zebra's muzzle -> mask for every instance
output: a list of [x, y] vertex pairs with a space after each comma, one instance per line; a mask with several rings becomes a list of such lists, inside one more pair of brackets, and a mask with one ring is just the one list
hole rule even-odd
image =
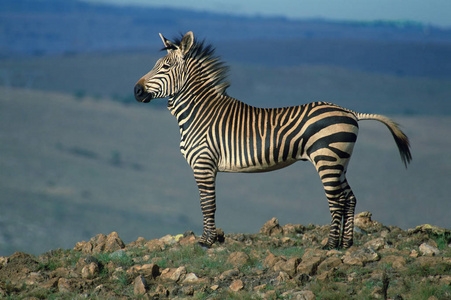
[[134, 92], [135, 98], [137, 101], [147, 103], [151, 101], [152, 97], [152, 95], [146, 91], [144, 87], [139, 83], [137, 83], [134, 88]]

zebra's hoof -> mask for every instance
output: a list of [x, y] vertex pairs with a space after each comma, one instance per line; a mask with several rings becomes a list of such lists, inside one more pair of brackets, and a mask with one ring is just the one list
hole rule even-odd
[[340, 248], [339, 244], [336, 242], [329, 242], [324, 246], [322, 248], [323, 250], [327, 250], [338, 249]]
[[353, 245], [353, 241], [349, 241], [351, 242], [343, 243], [342, 248], [344, 249], [348, 249]]
[[200, 247], [206, 250], [211, 248], [212, 246], [211, 244], [207, 244], [206, 242], [199, 241], [198, 244]]

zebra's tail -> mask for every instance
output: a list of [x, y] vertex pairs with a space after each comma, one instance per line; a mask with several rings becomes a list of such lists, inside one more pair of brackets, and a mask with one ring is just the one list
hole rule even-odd
[[401, 158], [407, 169], [407, 164], [412, 160], [412, 156], [410, 150], [410, 145], [408, 137], [403, 133], [399, 127], [399, 124], [384, 116], [375, 114], [371, 114], [355, 113], [358, 120], [376, 120], [386, 125], [390, 131], [396, 143], [400, 153]]

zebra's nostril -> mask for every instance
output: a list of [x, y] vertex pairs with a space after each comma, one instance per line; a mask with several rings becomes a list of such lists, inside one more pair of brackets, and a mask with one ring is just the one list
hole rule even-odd
[[136, 96], [142, 96], [143, 92], [143, 88], [140, 84], [136, 84], [134, 88], [135, 97]]
[[142, 84], [138, 83], [137, 83], [134, 88], [134, 92], [135, 98], [138, 102], [142, 102], [146, 103], [150, 102], [152, 98], [151, 94], [147, 92]]
[[150, 95], [140, 83], [139, 83], [135, 85], [134, 89], [135, 99], [140, 102], [149, 102], [151, 99]]

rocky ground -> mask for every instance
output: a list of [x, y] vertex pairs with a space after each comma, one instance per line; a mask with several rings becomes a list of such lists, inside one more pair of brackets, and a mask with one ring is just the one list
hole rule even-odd
[[207, 251], [196, 244], [198, 238], [191, 232], [175, 236], [169, 236], [147, 241], [142, 237], [126, 246], [115, 231], [107, 236], [100, 234], [87, 241], [79, 242], [70, 250], [53, 250], [36, 257], [28, 254], [16, 252], [9, 257], [0, 257], [0, 294], [2, 298], [17, 299], [151, 299], [168, 298], [219, 299], [440, 299], [451, 299], [451, 230], [427, 225], [422, 225], [407, 231], [371, 220], [371, 213], [356, 214], [355, 246], [347, 250], [321, 250], [327, 239], [329, 226], [280, 225], [275, 218], [267, 222], [258, 234], [222, 234], [223, 241]]

